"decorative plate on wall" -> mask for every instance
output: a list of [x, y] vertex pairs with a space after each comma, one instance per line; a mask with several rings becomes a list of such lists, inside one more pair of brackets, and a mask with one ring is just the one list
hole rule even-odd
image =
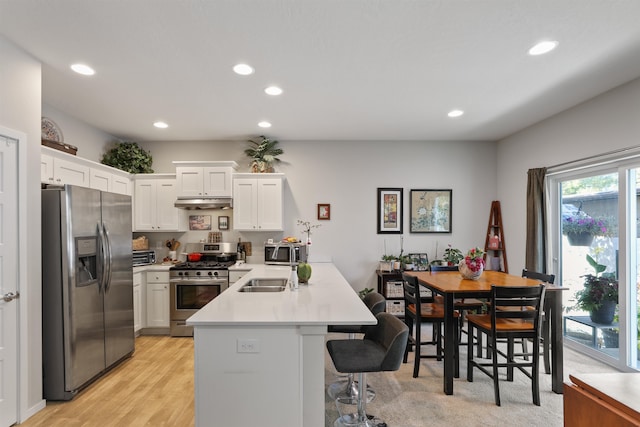
[[47, 140], [59, 142], [63, 142], [63, 135], [60, 129], [54, 121], [46, 117], [42, 117], [41, 122], [41, 138]]

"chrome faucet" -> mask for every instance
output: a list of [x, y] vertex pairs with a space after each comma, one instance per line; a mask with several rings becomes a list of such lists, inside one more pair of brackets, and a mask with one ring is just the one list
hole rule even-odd
[[277, 259], [277, 255], [279, 250], [282, 245], [286, 245], [289, 247], [290, 257], [289, 255], [290, 262], [291, 267], [299, 265], [297, 264], [299, 263], [295, 261], [295, 246], [293, 243], [287, 242], [278, 242], [276, 245], [271, 257], [272, 261]]

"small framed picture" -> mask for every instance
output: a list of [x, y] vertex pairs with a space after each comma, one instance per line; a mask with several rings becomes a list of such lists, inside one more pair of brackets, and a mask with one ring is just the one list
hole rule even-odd
[[317, 207], [317, 219], [320, 220], [330, 220], [330, 204], [318, 204]]
[[403, 234], [403, 224], [402, 220], [403, 216], [403, 188], [377, 188], [377, 234]]
[[211, 230], [211, 215], [189, 215], [189, 230]]
[[229, 216], [219, 216], [218, 219], [218, 226], [219, 230], [228, 230], [229, 228]]

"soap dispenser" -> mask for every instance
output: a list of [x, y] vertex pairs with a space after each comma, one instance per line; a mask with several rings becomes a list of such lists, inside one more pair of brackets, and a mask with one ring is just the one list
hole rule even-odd
[[298, 290], [299, 286], [299, 284], [297, 272], [297, 267], [296, 265], [292, 265], [291, 275], [289, 281], [291, 290], [294, 291]]

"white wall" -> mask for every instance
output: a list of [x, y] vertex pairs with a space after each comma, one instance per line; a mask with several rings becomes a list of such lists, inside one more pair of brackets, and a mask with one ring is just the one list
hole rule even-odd
[[498, 143], [498, 170], [497, 193], [502, 205], [502, 212], [509, 260], [510, 272], [516, 273], [524, 267], [525, 257], [526, 217], [526, 192], [527, 170], [531, 168], [546, 167], [623, 148], [640, 145], [640, 121], [637, 114], [640, 109], [640, 78], [627, 84], [614, 89], [524, 130]]
[[78, 148], [77, 156], [100, 163], [103, 154], [110, 148], [110, 144], [118, 139], [89, 125], [47, 104], [42, 104], [42, 116], [47, 117], [54, 121], [63, 133], [64, 142]]
[[21, 196], [27, 199], [27, 212], [20, 212], [20, 217], [28, 223], [26, 242], [22, 241], [29, 255], [28, 268], [24, 273], [26, 277], [21, 277], [20, 320], [20, 358], [22, 365], [20, 372], [20, 416], [23, 420], [44, 405], [42, 398], [41, 341], [41, 266], [40, 173], [40, 141], [41, 137], [40, 124], [41, 100], [41, 66], [39, 62], [4, 38], [0, 37], [0, 116], [0, 125], [25, 133], [27, 137], [27, 172], [22, 171], [21, 176], [26, 176], [27, 192]]
[[[491, 202], [496, 197], [496, 144], [487, 142], [404, 142], [280, 141], [285, 153], [281, 157], [283, 162], [275, 168], [286, 175], [285, 206], [285, 232], [281, 234], [224, 232], [224, 238], [237, 242], [237, 237], [251, 241], [258, 260], [265, 239], [292, 235], [302, 238], [302, 232], [296, 222], [299, 218], [323, 225], [312, 233], [311, 259], [332, 259], [342, 273], [357, 291], [365, 287], [375, 287], [377, 262], [383, 254], [385, 242], [389, 254], [400, 254], [400, 235], [376, 235], [377, 187], [399, 187], [404, 189], [404, 253], [427, 252], [433, 260], [437, 241], [440, 256], [449, 242], [465, 251], [475, 246], [483, 246]], [[243, 153], [248, 143], [242, 141], [218, 142], [150, 142], [140, 144], [152, 153], [155, 172], [176, 172], [170, 160], [234, 160], [240, 164], [239, 172], [248, 172], [247, 159]], [[449, 234], [409, 233], [409, 189], [453, 189], [453, 232]], [[331, 203], [331, 221], [317, 221], [317, 203]]]

